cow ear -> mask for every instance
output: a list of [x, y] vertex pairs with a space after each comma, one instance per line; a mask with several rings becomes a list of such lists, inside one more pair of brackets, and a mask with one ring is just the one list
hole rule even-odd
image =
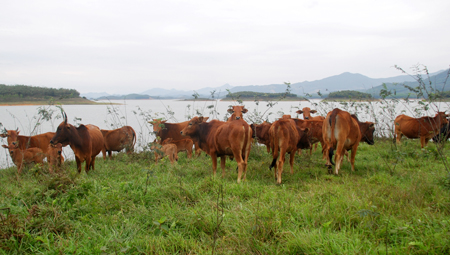
[[203, 117], [203, 122], [206, 122], [209, 118], [210, 117]]
[[248, 109], [244, 108], [242, 111], [242, 113], [247, 113], [248, 111]]
[[199, 122], [202, 123], [204, 119], [204, 117], [202, 116], [198, 118]]
[[371, 123], [369, 126], [369, 128], [374, 128], [375, 124], [376, 123]]
[[226, 111], [231, 114], [234, 112], [232, 108], [230, 108]]
[[2, 147], [6, 149], [8, 149], [8, 146], [7, 146], [3, 144]]
[[314, 113], [313, 114], [318, 112], [315, 110], [311, 110], [310, 113]]
[[301, 114], [304, 112], [302, 110], [298, 110], [297, 112], [296, 110], [296, 113]]
[[167, 122], [167, 120], [162, 121], [160, 122], [163, 123], [163, 124]]

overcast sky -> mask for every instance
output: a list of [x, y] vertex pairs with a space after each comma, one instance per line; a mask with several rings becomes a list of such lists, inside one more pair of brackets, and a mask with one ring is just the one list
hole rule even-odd
[[413, 65], [424, 64], [432, 72], [448, 68], [450, 63], [450, 0], [369, 1], [329, 0], [305, 1], [301, 0], [283, 1], [245, 0], [229, 1], [200, 0], [118, 1], [104, 0], [96, 1], [68, 0], [42, 1], [0, 0], [0, 84], [20, 84], [60, 88], [75, 88], [81, 93], [94, 92], [103, 92], [123, 94], [137, 93], [156, 87], [190, 90], [206, 87], [217, 87], [227, 83], [233, 86], [250, 85], [262, 85], [287, 82], [313, 81], [346, 72], [359, 73], [374, 78], [384, 78], [402, 74], [392, 66], [398, 65], [409, 71]]

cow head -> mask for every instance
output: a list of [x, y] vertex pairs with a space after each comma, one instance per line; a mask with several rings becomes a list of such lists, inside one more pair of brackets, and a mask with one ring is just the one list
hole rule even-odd
[[308, 107], [305, 107], [301, 110], [296, 111], [296, 113], [301, 114], [303, 114], [304, 119], [309, 119], [311, 118], [311, 114], [313, 114], [317, 112], [316, 110], [312, 110]]
[[449, 123], [447, 119], [450, 115], [449, 114], [445, 114], [445, 112], [438, 112], [435, 117], [435, 118], [439, 116], [439, 121], [438, 119], [439, 123], [438, 121], [439, 128], [441, 128], [445, 126], [445, 125]]
[[7, 138], [7, 143], [9, 144], [18, 140], [18, 136], [20, 132], [18, 129], [18, 128], [15, 130], [6, 130], [5, 127], [3, 131], [0, 135], [0, 137], [5, 138]]
[[291, 119], [291, 115], [287, 114], [286, 114], [282, 116], [281, 119]]
[[307, 149], [311, 148], [311, 136], [309, 128], [300, 128], [297, 126], [296, 126], [299, 136], [299, 140], [297, 144], [297, 148], [302, 149]]
[[375, 129], [375, 123], [371, 122], [365, 122], [363, 123], [359, 123], [362, 137], [362, 141], [367, 143], [370, 145], [374, 145], [374, 134], [373, 136]]
[[3, 148], [8, 149], [8, 150], [10, 154], [12, 158], [14, 154], [14, 152], [17, 148], [18, 150], [19, 143], [20, 142], [16, 141], [14, 142], [13, 142], [8, 145], [2, 145]]
[[187, 126], [180, 131], [180, 134], [186, 136], [190, 136], [190, 137], [194, 136], [198, 133], [199, 127], [200, 124], [204, 122], [204, 117], [193, 117], [189, 122]]
[[227, 120], [236, 120], [243, 119], [243, 114], [247, 112], [248, 110], [243, 107], [245, 106], [232, 106], [232, 108], [228, 109], [228, 111], [227, 112], [231, 114], [231, 117]]
[[166, 123], [166, 120], [162, 121], [161, 119], [153, 119], [153, 121], [149, 121], [150, 125], [151, 123], [153, 127], [153, 133], [157, 136], [159, 135], [161, 130], [165, 128], [164, 123]]
[[76, 128], [72, 125], [67, 123], [67, 116], [65, 112], [63, 112], [64, 121], [59, 125], [54, 136], [53, 137], [50, 141], [51, 144], [58, 144], [56, 143], [68, 144], [70, 139], [74, 134], [76, 132]]

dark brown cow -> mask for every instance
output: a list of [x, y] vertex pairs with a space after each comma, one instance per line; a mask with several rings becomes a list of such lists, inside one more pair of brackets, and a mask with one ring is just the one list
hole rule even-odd
[[136, 134], [134, 130], [131, 126], [125, 126], [120, 128], [112, 130], [105, 130], [101, 129], [102, 134], [104, 139], [104, 148], [102, 149], [103, 159], [106, 159], [106, 153], [108, 153], [109, 158], [112, 159], [112, 152], [114, 151], [118, 152], [126, 148], [126, 153], [129, 154], [134, 151], [134, 147], [136, 140]]
[[[309, 135], [311, 139], [311, 143], [316, 145], [317, 147], [317, 143], [320, 143], [323, 149], [324, 144], [322, 132], [323, 120], [304, 120], [296, 118], [293, 118], [293, 119], [298, 127], [303, 128], [308, 128], [309, 130], [308, 135]], [[310, 151], [310, 155], [312, 155], [312, 147], [311, 145]]]
[[186, 139], [178, 140], [174, 141], [172, 138], [167, 138], [161, 143], [162, 145], [169, 144], [175, 144], [177, 148], [177, 154], [181, 151], [186, 151], [187, 153], [187, 157], [191, 159], [192, 155], [193, 141], [190, 139]]
[[169, 138], [163, 141], [163, 145], [159, 145], [158, 143], [154, 142], [150, 149], [154, 150], [155, 156], [155, 163], [157, 164], [159, 159], [164, 158], [162, 157], [168, 156], [169, 159], [172, 164], [174, 164], [176, 160], [177, 162], [178, 160], [177, 147], [175, 144], [171, 143], [173, 138]]
[[243, 114], [248, 112], [248, 110], [243, 107], [245, 106], [232, 106], [232, 108], [228, 109], [228, 111], [227, 112], [231, 114], [227, 121], [229, 121], [243, 119]]
[[324, 155], [327, 159], [327, 164], [330, 174], [332, 171], [332, 160], [333, 150], [336, 150], [335, 163], [336, 161], [335, 172], [337, 176], [344, 157], [345, 151], [351, 150], [351, 170], [354, 171], [354, 166], [355, 158], [358, 146], [361, 140], [365, 141], [370, 144], [374, 144], [373, 137], [374, 129], [374, 123], [367, 122], [363, 123], [359, 122], [356, 118], [351, 116], [348, 112], [335, 108], [334, 110], [328, 113], [323, 125], [323, 138], [325, 145], [323, 148]]
[[316, 117], [311, 116], [311, 113], [314, 114], [318, 112], [316, 110], [312, 110], [308, 107], [305, 107], [301, 110], [296, 111], [296, 113], [301, 114], [303, 114], [303, 118], [306, 120], [320, 120], [322, 121], [326, 118], [322, 116], [314, 116]]
[[7, 143], [8, 145], [12, 143], [13, 142], [17, 141], [21, 150], [25, 150], [28, 148], [39, 148], [45, 153], [47, 153], [48, 146], [50, 142], [50, 141], [55, 134], [54, 132], [49, 132], [33, 136], [25, 136], [19, 135], [20, 131], [17, 130], [19, 129], [13, 130], [8, 130], [4, 129], [4, 133], [0, 134], [0, 137], [5, 138], [7, 138]]
[[429, 140], [438, 134], [441, 128], [445, 126], [448, 122], [447, 119], [448, 115], [443, 112], [438, 112], [435, 117], [431, 117], [427, 116], [419, 118], [413, 118], [403, 114], [396, 117], [394, 121], [395, 129], [396, 141], [399, 145], [402, 134], [411, 139], [420, 138], [421, 146], [422, 148], [427, 145]]
[[285, 160], [285, 154], [288, 153], [290, 154], [290, 166], [291, 174], [293, 174], [293, 166], [295, 154], [298, 149], [302, 149], [309, 148], [311, 145], [309, 140], [306, 134], [308, 131], [308, 129], [301, 129], [297, 127], [295, 123], [292, 119], [283, 118], [274, 122], [271, 126], [269, 130], [270, 143], [272, 154], [273, 159], [271, 164], [269, 168], [275, 167], [274, 173], [278, 184], [281, 184], [283, 168]]
[[23, 150], [20, 149], [20, 142], [15, 141], [8, 145], [2, 145], [3, 148], [8, 149], [9, 152], [12, 159], [12, 160], [17, 167], [18, 171], [18, 174], [21, 174], [23, 166], [24, 165], [28, 165], [32, 163], [42, 164], [43, 160], [46, 156], [46, 154], [39, 148], [34, 147]]
[[216, 174], [217, 164], [217, 157], [221, 158], [222, 175], [224, 178], [225, 172], [225, 161], [227, 155], [231, 156], [232, 154], [238, 165], [238, 177], [237, 182], [240, 183], [242, 174], [245, 181], [249, 153], [251, 148], [252, 130], [248, 124], [243, 119], [239, 119], [227, 122], [213, 120], [210, 122], [204, 122], [203, 117], [195, 117], [189, 121], [189, 123], [181, 132], [181, 134], [188, 136], [198, 143], [204, 152], [211, 156], [213, 167], [213, 173]]
[[270, 151], [270, 143], [269, 130], [272, 124], [273, 123], [271, 123], [264, 121], [263, 123], [259, 124], [252, 124], [250, 125], [253, 131], [253, 136], [257, 138], [257, 140], [260, 144], [264, 144], [266, 146], [268, 154]]
[[82, 124], [77, 128], [72, 125], [67, 123], [67, 115], [63, 113], [64, 117], [64, 121], [58, 126], [56, 133], [49, 143], [54, 144], [60, 143], [65, 144], [69, 144], [73, 151], [74, 152], [77, 165], [77, 169], [80, 174], [81, 172], [81, 164], [86, 160], [85, 170], [87, 174], [90, 169], [95, 170], [95, 159], [98, 154], [102, 151], [104, 144], [103, 136], [102, 133], [98, 127], [93, 125], [84, 125]]
[[[176, 141], [188, 138], [182, 135], [181, 136], [180, 131], [188, 125], [189, 121], [182, 122], [178, 123], [168, 123], [165, 121], [160, 120], [162, 119], [153, 119], [153, 121], [149, 121], [149, 123], [153, 125], [153, 133], [161, 139], [158, 142], [161, 144], [161, 142], [168, 138], [172, 138], [174, 142], [175, 141]], [[200, 146], [194, 141], [195, 146], [196, 156], [199, 156], [201, 152]], [[206, 122], [207, 121], [209, 117], [205, 117], [202, 119]]]
[[54, 145], [50, 143], [47, 152], [47, 161], [49, 165], [49, 172], [52, 173], [54, 168], [56, 172], [58, 172], [61, 166], [64, 161], [64, 157], [62, 155], [62, 147], [63, 147], [61, 143], [58, 143]]

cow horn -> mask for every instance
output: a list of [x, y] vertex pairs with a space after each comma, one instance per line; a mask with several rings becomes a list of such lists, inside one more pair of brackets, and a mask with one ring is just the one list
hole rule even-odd
[[64, 124], [67, 124], [67, 116], [65, 112], [63, 112], [64, 122]]

